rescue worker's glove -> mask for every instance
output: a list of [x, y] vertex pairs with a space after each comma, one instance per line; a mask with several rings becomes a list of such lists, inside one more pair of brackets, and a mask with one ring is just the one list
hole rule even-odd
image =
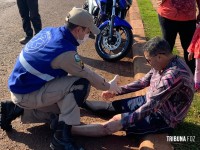
[[117, 81], [119, 77], [119, 75], [115, 75], [115, 76], [110, 82], [109, 80], [110, 85], [110, 89], [108, 91], [112, 93], [118, 94], [122, 92], [121, 86], [120, 88], [117, 84]]

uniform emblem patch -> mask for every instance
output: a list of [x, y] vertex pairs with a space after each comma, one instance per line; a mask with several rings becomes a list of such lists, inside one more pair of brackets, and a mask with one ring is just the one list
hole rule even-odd
[[77, 54], [74, 55], [75, 62], [77, 62], [83, 70], [84, 66], [84, 65], [79, 55]]
[[31, 39], [25, 46], [24, 51], [27, 53], [35, 53], [39, 51], [40, 50], [41, 50], [48, 44], [52, 37], [51, 33], [48, 31], [47, 32], [43, 32], [40, 34], [38, 34]]
[[81, 60], [79, 55], [77, 54], [75, 54], [74, 57], [76, 62], [80, 62]]

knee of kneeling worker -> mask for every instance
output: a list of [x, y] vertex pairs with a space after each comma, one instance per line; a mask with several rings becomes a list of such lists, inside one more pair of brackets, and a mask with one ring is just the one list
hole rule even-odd
[[90, 83], [87, 79], [83, 78], [78, 79], [77, 81], [75, 81], [73, 85], [78, 86], [80, 86], [79, 89], [84, 91], [85, 90], [86, 90], [90, 89]]
[[86, 79], [82, 78], [78, 80], [74, 83], [75, 87], [77, 84], [78, 88], [75, 88], [77, 89], [73, 91], [74, 95], [74, 97], [79, 107], [82, 107], [82, 105], [85, 101], [89, 94], [90, 88], [90, 84], [88, 80]]

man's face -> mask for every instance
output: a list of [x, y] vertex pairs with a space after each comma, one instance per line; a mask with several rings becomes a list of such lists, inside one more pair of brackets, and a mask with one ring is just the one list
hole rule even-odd
[[80, 26], [78, 28], [78, 32], [77, 30], [78, 34], [77, 36], [79, 40], [83, 40], [85, 35], [90, 33], [90, 32], [89, 28], [84, 28]]
[[150, 56], [148, 52], [145, 51], [144, 54], [146, 60], [149, 65], [156, 70], [161, 71], [162, 69], [161, 65], [161, 61], [159, 60], [161, 60], [160, 55], [162, 54], [158, 54], [154, 56]]

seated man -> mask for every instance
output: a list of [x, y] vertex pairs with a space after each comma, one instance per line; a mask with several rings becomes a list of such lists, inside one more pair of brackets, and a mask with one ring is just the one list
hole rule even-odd
[[[133, 134], [141, 135], [149, 133], [167, 132], [171, 131], [185, 118], [193, 99], [194, 91], [194, 85], [193, 76], [189, 68], [185, 62], [180, 58], [172, 54], [169, 45], [165, 40], [158, 37], [155, 37], [147, 42], [144, 47], [144, 55], [147, 61], [152, 67], [150, 71], [141, 79], [139, 80], [123, 86], [121, 86], [122, 90], [118, 95], [108, 91], [103, 91], [102, 96], [106, 99], [112, 98], [115, 96], [137, 91], [148, 87], [146, 95], [142, 96], [134, 97], [111, 102], [95, 101], [86, 101], [85, 106], [88, 109], [96, 113], [103, 113], [106, 115], [113, 114], [117, 114], [107, 122], [102, 125], [109, 135], [110, 134], [122, 129], [126, 131], [128, 135]], [[73, 130], [76, 134], [79, 132], [75, 127]], [[98, 134], [103, 135], [102, 132]], [[99, 130], [104, 132], [105, 130]], [[83, 133], [83, 126], [82, 131]]]

